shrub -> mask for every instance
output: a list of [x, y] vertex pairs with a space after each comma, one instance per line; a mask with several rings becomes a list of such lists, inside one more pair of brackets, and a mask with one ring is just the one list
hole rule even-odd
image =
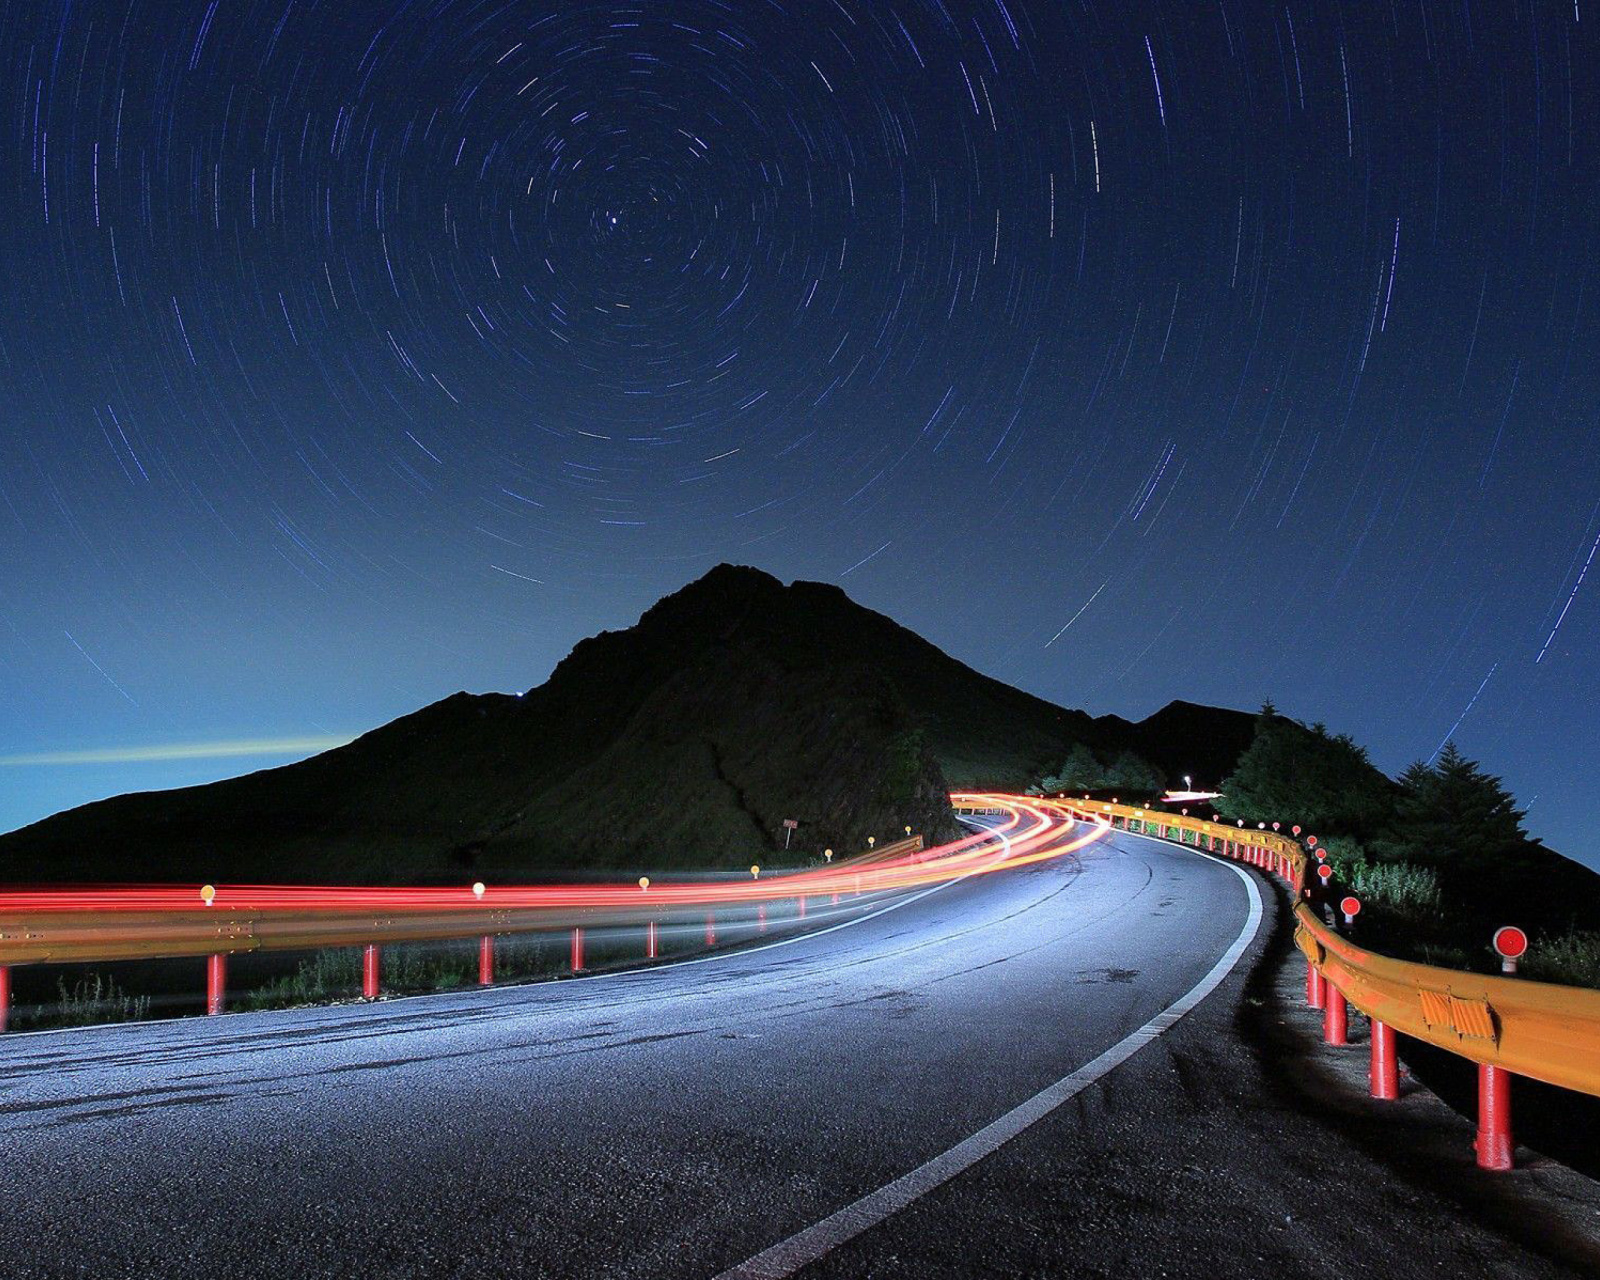
[[1541, 937], [1531, 946], [1521, 964], [1522, 974], [1539, 980], [1577, 986], [1600, 987], [1600, 932], [1573, 931], [1561, 935]]
[[360, 953], [351, 948], [319, 950], [300, 962], [292, 975], [277, 978], [241, 995], [237, 1004], [244, 1009], [267, 1009], [322, 1002], [348, 997], [360, 991], [361, 977]]
[[1373, 863], [1358, 861], [1349, 866], [1348, 882], [1356, 895], [1366, 904], [1381, 905], [1397, 915], [1416, 921], [1432, 920], [1438, 917], [1442, 904], [1438, 874], [1434, 868], [1405, 863]]
[[120, 989], [114, 979], [94, 973], [81, 977], [69, 991], [64, 978], [58, 979], [59, 1000], [55, 1006], [41, 1009], [37, 1022], [59, 1026], [83, 1026], [145, 1020], [149, 1015], [150, 1001], [148, 996], [132, 997]]
[[[361, 992], [361, 950], [348, 947], [319, 950], [299, 963], [294, 973], [274, 979], [239, 995], [236, 1007], [249, 1010], [274, 1009], [352, 999]], [[454, 990], [477, 979], [476, 943], [465, 942], [456, 944], [409, 944], [383, 947], [381, 966], [381, 988], [388, 994]], [[564, 972], [567, 954], [565, 934], [502, 937], [495, 941], [495, 972], [498, 982], [552, 976]], [[595, 938], [590, 949], [592, 957], [604, 946], [603, 938]]]

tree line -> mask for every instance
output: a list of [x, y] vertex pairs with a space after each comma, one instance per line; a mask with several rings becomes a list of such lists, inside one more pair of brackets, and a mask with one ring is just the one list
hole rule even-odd
[[[1488, 935], [1496, 925], [1510, 923], [1542, 931], [1546, 963], [1555, 955], [1581, 956], [1580, 964], [1546, 976], [1600, 986], [1600, 879], [1593, 872], [1532, 840], [1523, 825], [1525, 813], [1503, 782], [1448, 741], [1432, 760], [1414, 762], [1393, 780], [1372, 765], [1366, 750], [1346, 734], [1333, 734], [1320, 722], [1307, 726], [1284, 716], [1269, 702], [1257, 718], [1254, 740], [1222, 785], [1215, 809], [1222, 819], [1298, 824], [1320, 838], [1338, 874], [1377, 915], [1370, 923], [1439, 963], [1484, 963]], [[1536, 945], [1528, 964], [1536, 972], [1541, 962]]]

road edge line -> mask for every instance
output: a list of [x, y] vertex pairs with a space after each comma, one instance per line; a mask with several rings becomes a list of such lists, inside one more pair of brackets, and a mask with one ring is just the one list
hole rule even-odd
[[1225, 952], [1195, 986], [1141, 1026], [1090, 1061], [937, 1156], [821, 1220], [716, 1275], [715, 1280], [783, 1280], [890, 1217], [989, 1156], [1160, 1037], [1220, 986], [1257, 938], [1265, 913], [1259, 886], [1242, 868], [1199, 850], [1189, 850], [1232, 870], [1246, 886], [1249, 903], [1245, 925]]

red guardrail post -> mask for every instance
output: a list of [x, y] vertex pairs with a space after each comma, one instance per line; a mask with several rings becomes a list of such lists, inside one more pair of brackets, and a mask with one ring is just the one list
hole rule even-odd
[[478, 983], [483, 986], [492, 985], [494, 981], [494, 940], [492, 935], [484, 935], [480, 937]]
[[705, 942], [707, 947], [715, 947], [717, 940], [715, 917], [714, 912], [708, 912], [706, 919]]
[[0, 1033], [4, 1033], [8, 1028], [11, 999], [11, 983], [10, 966], [0, 965]]
[[584, 970], [584, 936], [582, 927], [573, 927], [571, 935], [571, 945], [570, 966], [572, 973], [578, 973]]
[[767, 925], [766, 908], [764, 903], [758, 905], [757, 919], [759, 932], [764, 935], [767, 931]]
[[647, 921], [646, 940], [646, 959], [658, 959], [658, 949], [657, 926], [656, 920]]
[[1325, 1043], [1332, 1046], [1343, 1046], [1348, 1044], [1348, 1011], [1345, 996], [1331, 983], [1327, 983], [1325, 989], [1324, 1022], [1324, 1033]]
[[1326, 982], [1320, 970], [1313, 964], [1308, 961], [1306, 998], [1308, 1006], [1313, 1009], [1323, 1009], [1325, 1004]]
[[207, 982], [206, 1011], [207, 1015], [218, 1015], [224, 1012], [226, 983], [226, 956], [223, 952], [206, 956], [206, 976]]
[[1396, 1100], [1399, 1096], [1395, 1036], [1393, 1028], [1373, 1018], [1370, 1022], [1371, 1054], [1369, 1071], [1370, 1093], [1373, 1098], [1385, 1100]]
[[803, 895], [797, 899], [797, 918], [804, 918], [806, 914], [806, 900]]
[[373, 942], [364, 946], [362, 971], [363, 987], [363, 998], [371, 1000], [378, 998], [380, 990], [380, 947]]
[[1513, 1142], [1511, 1130], [1510, 1075], [1505, 1069], [1487, 1064], [1479, 1064], [1479, 1112], [1477, 1137], [1475, 1143], [1477, 1166], [1488, 1170], [1505, 1171], [1513, 1168]]

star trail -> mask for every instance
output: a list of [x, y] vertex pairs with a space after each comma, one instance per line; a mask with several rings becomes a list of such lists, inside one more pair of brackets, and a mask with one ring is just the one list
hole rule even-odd
[[586, 633], [629, 624], [655, 598], [724, 559], [843, 585], [978, 668], [1070, 706], [1142, 716], [1173, 697], [1282, 710], [1356, 735], [1392, 773], [1451, 734], [1532, 804], [1529, 828], [1572, 855], [1600, 864], [1585, 811], [1600, 757], [1600, 599], [1589, 570], [1600, 533], [1600, 336], [1592, 271], [1600, 238], [1600, 52], [1580, 4], [854, 0], [540, 4], [488, 0], [0, 0], [0, 290], [0, 827], [102, 794], [224, 775], [258, 742], [262, 764], [297, 744], [341, 739], [456, 689], [528, 688]]

